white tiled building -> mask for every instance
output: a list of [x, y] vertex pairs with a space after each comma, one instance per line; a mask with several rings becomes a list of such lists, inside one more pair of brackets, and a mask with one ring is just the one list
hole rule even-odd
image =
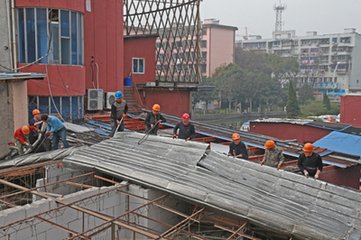
[[347, 29], [342, 33], [317, 35], [317, 32], [309, 32], [304, 36], [296, 36], [295, 30], [278, 32], [274, 33], [272, 39], [263, 39], [259, 36], [250, 37], [246, 40], [242, 40], [237, 43], [239, 47], [249, 50], [275, 54], [285, 57], [297, 57], [300, 68], [300, 72], [297, 77], [297, 85], [298, 87], [307, 82], [312, 83], [314, 88], [322, 92], [326, 92], [331, 96], [338, 96], [343, 95], [348, 92], [361, 91], [361, 34], [357, 33], [355, 29]]

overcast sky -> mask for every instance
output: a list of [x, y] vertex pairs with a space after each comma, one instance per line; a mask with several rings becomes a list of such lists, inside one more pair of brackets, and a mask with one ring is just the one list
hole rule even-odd
[[[343, 32], [345, 28], [356, 28], [357, 32], [361, 33], [361, 0], [281, 0], [287, 7], [282, 16], [284, 21], [283, 29], [288, 30], [292, 29], [296, 30], [296, 35], [302, 36], [307, 31], [316, 31], [320, 34], [329, 33], [336, 33]], [[279, 0], [202, 0], [201, 5], [201, 19], [215, 18], [220, 20], [220, 24], [236, 26], [238, 29], [237, 35], [245, 35], [245, 26], [248, 30], [248, 34], [260, 35], [264, 38], [271, 37], [275, 26], [275, 12], [273, 9], [274, 4], [279, 2]]]

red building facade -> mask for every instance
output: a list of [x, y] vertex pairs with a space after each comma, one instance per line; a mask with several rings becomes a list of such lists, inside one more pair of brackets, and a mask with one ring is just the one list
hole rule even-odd
[[61, 113], [64, 118], [73, 119], [82, 118], [84, 111], [84, 99], [87, 89], [99, 88], [107, 92], [112, 92], [123, 89], [123, 55], [124, 51], [123, 36], [123, 0], [109, 0], [105, 5], [103, 0], [81, 0], [77, 1], [69, 0], [58, 1], [54, 0], [16, 0], [15, 4], [18, 12], [18, 58], [19, 66], [23, 72], [32, 72], [45, 73], [48, 77], [40, 83], [36, 81], [29, 81], [28, 85], [29, 105], [29, 110], [37, 108], [46, 113]]
[[350, 124], [356, 127], [361, 127], [361, 96], [360, 94], [356, 95], [346, 95], [341, 97], [340, 116], [340, 122], [346, 124]]

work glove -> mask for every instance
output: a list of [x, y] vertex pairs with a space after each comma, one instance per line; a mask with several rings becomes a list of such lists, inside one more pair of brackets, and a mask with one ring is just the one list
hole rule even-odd
[[309, 174], [307, 170], [304, 170], [304, 174], [308, 179], [309, 175]]
[[265, 160], [262, 160], [260, 163], [261, 167], [263, 164], [264, 166]]
[[319, 175], [317, 174], [313, 177], [315, 177], [315, 179], [319, 179]]
[[172, 137], [173, 139], [177, 137], [177, 134], [172, 134]]
[[45, 135], [46, 137], [50, 137], [52, 133], [50, 132], [46, 132]]

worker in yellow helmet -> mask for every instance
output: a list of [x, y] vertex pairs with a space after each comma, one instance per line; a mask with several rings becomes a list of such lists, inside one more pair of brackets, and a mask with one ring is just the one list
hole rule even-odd
[[229, 147], [229, 151], [228, 156], [231, 156], [244, 159], [248, 159], [248, 152], [246, 146], [241, 140], [241, 138], [239, 134], [237, 133], [233, 133], [232, 136], [232, 142]]
[[273, 140], [267, 140], [264, 145], [265, 147], [265, 153], [263, 158], [261, 162], [261, 165], [265, 164], [265, 165], [273, 167], [275, 167], [278, 169], [280, 169], [284, 161], [284, 156], [281, 150], [278, 148]]
[[147, 113], [147, 115], [145, 119], [146, 129], [146, 133], [149, 134], [157, 135], [157, 132], [159, 128], [159, 124], [162, 122], [166, 122], [166, 120], [160, 112], [160, 105], [158, 104], [154, 104], [152, 108], [152, 111]]

